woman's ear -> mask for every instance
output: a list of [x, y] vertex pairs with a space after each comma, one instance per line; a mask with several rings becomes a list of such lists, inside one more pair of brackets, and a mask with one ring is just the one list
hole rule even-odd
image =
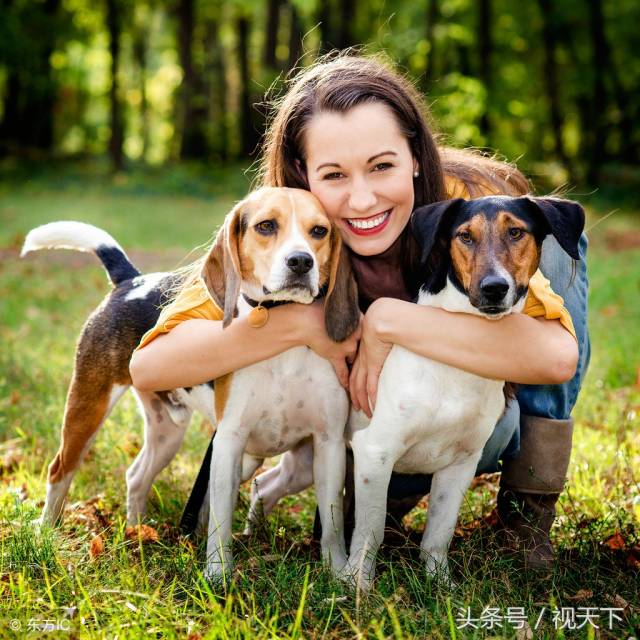
[[326, 330], [330, 338], [337, 342], [342, 342], [352, 334], [358, 326], [360, 315], [357, 287], [353, 274], [349, 257], [338, 230], [333, 224], [331, 230], [331, 247], [329, 283], [324, 305]]
[[241, 274], [239, 256], [239, 246], [240, 218], [244, 201], [236, 205], [226, 217], [205, 260], [202, 271], [202, 277], [213, 299], [223, 311], [223, 327], [227, 327], [236, 313], [236, 305], [241, 283]]

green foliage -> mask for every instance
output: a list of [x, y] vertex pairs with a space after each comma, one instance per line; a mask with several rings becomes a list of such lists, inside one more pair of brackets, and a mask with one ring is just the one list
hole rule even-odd
[[[167, 4], [153, 0], [141, 0], [133, 4], [119, 3], [121, 32], [117, 98], [125, 120], [124, 154], [128, 159], [158, 165], [179, 157], [184, 135], [195, 136], [201, 158], [219, 165], [241, 156], [244, 117], [251, 120], [249, 131], [264, 132], [266, 113], [260, 105], [269, 86], [278, 86], [292, 67], [309, 65], [329, 44], [344, 38], [370, 52], [383, 51], [415, 80], [433, 109], [437, 127], [453, 145], [491, 147], [528, 170], [553, 160], [565, 165], [551, 177], [557, 182], [596, 182], [601, 167], [610, 162], [637, 164], [640, 134], [637, 94], [640, 89], [640, 60], [635, 45], [640, 6], [631, 0], [608, 0], [516, 3], [490, 0], [489, 42], [485, 54], [480, 47], [480, 3], [466, 0], [395, 1], [304, 2], [281, 0], [274, 25], [268, 25], [267, 0], [222, 0], [193, 3], [193, 25], [188, 45], [181, 44], [181, 34], [187, 26], [186, 3]], [[110, 117], [111, 58], [104, 6], [85, 0], [4, 3], [0, 7], [0, 153], [23, 154], [32, 146], [64, 155], [105, 155], [111, 138]], [[38, 109], [53, 120], [53, 141], [18, 125], [13, 113], [28, 115]], [[249, 23], [248, 51], [239, 52], [238, 20], [242, 15]], [[545, 63], [548, 57], [555, 62], [556, 96], [551, 95]], [[274, 30], [274, 66], [265, 64], [269, 28]], [[245, 52], [249, 69], [249, 83], [245, 87], [238, 67]], [[241, 102], [245, 92], [254, 106], [250, 115], [242, 115]], [[182, 67], [184, 45], [191, 54], [191, 69], [188, 75]], [[555, 35], [555, 43], [545, 39], [545, 28]], [[557, 125], [551, 121], [554, 107], [560, 116]], [[345, 7], [352, 7], [353, 16], [344, 18]], [[13, 99], [19, 79], [21, 99]], [[481, 71], [486, 60], [488, 76]]]

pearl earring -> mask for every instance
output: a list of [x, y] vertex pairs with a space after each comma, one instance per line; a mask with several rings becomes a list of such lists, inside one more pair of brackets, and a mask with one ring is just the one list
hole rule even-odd
[[416, 178], [419, 176], [419, 172], [417, 169], [415, 172], [414, 170], [413, 177]]

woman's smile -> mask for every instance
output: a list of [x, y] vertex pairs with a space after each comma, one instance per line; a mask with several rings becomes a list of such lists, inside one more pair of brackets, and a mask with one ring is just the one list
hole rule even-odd
[[346, 221], [351, 232], [357, 235], [373, 235], [382, 231], [387, 225], [390, 219], [393, 209], [390, 209], [379, 214], [374, 214], [373, 216], [362, 218], [347, 218]]

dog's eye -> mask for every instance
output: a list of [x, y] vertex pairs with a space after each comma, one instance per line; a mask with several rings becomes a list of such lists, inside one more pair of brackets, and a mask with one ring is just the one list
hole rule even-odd
[[472, 244], [473, 240], [470, 232], [468, 231], [462, 231], [458, 233], [458, 237], [463, 243], [468, 245]]
[[318, 225], [316, 226], [315, 226], [311, 229], [310, 234], [313, 238], [319, 239], [323, 238], [327, 235], [328, 229], [324, 227]]
[[518, 228], [510, 228], [509, 231], [509, 235], [512, 240], [517, 240], [523, 237], [524, 233], [522, 229]]
[[275, 220], [265, 220], [255, 225], [255, 228], [258, 233], [265, 235], [269, 235], [273, 234], [277, 230], [277, 226]]

